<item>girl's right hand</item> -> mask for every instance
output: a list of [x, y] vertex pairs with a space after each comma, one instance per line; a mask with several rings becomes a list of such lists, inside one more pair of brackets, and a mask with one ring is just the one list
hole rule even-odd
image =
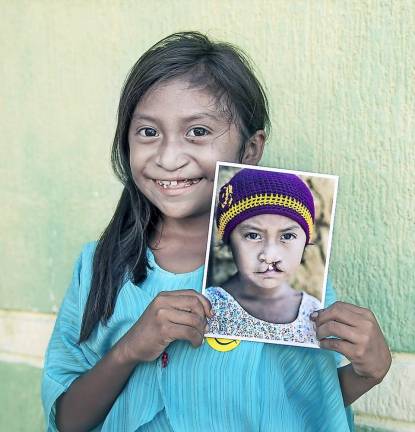
[[146, 309], [139, 319], [117, 344], [124, 362], [131, 363], [148, 362], [157, 359], [168, 345], [175, 340], [188, 340], [194, 348], [200, 346], [207, 330], [207, 317], [211, 318], [213, 314], [209, 300], [200, 293], [193, 290], [179, 290], [159, 293]]

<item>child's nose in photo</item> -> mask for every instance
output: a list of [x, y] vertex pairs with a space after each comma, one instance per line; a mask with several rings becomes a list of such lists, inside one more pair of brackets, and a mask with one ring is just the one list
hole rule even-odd
[[277, 247], [273, 247], [269, 248], [264, 248], [260, 253], [258, 257], [260, 262], [264, 262], [271, 263], [280, 262], [282, 258], [281, 253], [279, 252]]

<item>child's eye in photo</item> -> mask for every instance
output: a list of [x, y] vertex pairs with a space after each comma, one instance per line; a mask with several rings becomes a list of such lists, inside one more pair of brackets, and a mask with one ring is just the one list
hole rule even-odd
[[142, 128], [137, 131], [138, 134], [144, 137], [157, 137], [158, 135], [157, 131], [153, 128], [145, 127], [146, 128]]
[[287, 241], [296, 239], [298, 237], [293, 233], [285, 233], [281, 236], [281, 240], [283, 240]]
[[193, 127], [195, 128], [191, 128], [188, 133], [187, 136], [196, 137], [200, 137], [208, 135], [210, 133], [206, 128], [202, 127]]
[[254, 232], [250, 232], [246, 234], [245, 233], [245, 238], [251, 240], [261, 240], [261, 237], [259, 233]]

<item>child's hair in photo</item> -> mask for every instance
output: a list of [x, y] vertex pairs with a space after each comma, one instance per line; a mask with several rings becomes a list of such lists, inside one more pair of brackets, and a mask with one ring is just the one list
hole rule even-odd
[[237, 126], [241, 138], [240, 157], [242, 156], [247, 139], [259, 130], [264, 130], [267, 136], [270, 127], [267, 98], [263, 88], [255, 75], [248, 57], [238, 48], [228, 43], [210, 41], [208, 37], [198, 32], [183, 32], [170, 35], [158, 42], [146, 51], [135, 64], [128, 75], [121, 93], [118, 110], [117, 123], [111, 154], [112, 168], [124, 187], [113, 217], [100, 238], [94, 255], [91, 288], [84, 313], [79, 343], [86, 340], [94, 327], [100, 321], [106, 323], [113, 313], [118, 291], [127, 277], [136, 285], [146, 278], [148, 265], [146, 251], [149, 242], [161, 217], [159, 210], [143, 195], [134, 182], [130, 167], [128, 133], [133, 111], [147, 91], [156, 85], [176, 79], [184, 79], [191, 88], [199, 88], [209, 91], [216, 101], [217, 109], [229, 123]]
[[[335, 187], [332, 179], [324, 177], [296, 174], [308, 187], [313, 197], [315, 212], [313, 233], [305, 247], [301, 265], [290, 283], [294, 289], [305, 292], [321, 300], [328, 244], [328, 240]], [[220, 286], [233, 275], [237, 273], [237, 269], [234, 263], [232, 253], [228, 243], [222, 239], [215, 222], [212, 226], [212, 236], [210, 245], [208, 273], [206, 286]], [[244, 168], [222, 165], [219, 169], [216, 193], [215, 209], [219, 204], [220, 196], [223, 186], [229, 183], [232, 178]], [[217, 219], [217, 210], [215, 215]]]

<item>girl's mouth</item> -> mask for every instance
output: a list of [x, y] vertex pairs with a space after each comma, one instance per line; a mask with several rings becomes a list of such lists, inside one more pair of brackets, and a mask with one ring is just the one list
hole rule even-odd
[[273, 264], [269, 264], [267, 268], [263, 271], [262, 271], [257, 272], [261, 274], [274, 273], [282, 273], [283, 271], [278, 267], [277, 263], [271, 263]]
[[200, 182], [202, 178], [196, 178], [192, 179], [186, 179], [166, 180], [156, 179], [154, 180], [158, 185], [164, 189], [178, 189], [187, 188], [192, 186]]

